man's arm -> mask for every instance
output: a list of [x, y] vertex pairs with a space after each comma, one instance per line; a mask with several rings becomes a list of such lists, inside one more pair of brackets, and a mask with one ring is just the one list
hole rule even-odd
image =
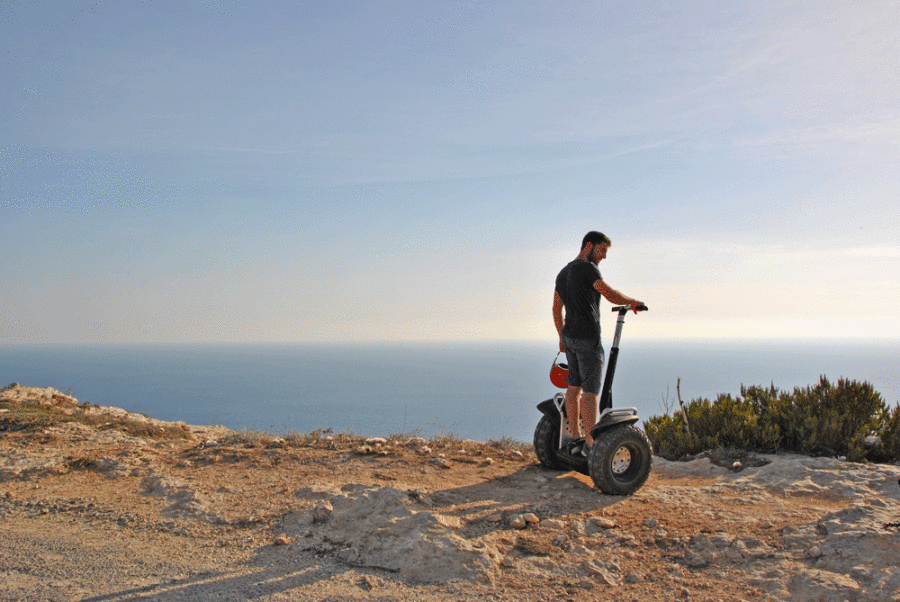
[[627, 296], [608, 286], [602, 279], [598, 279], [593, 284], [594, 288], [605, 298], [611, 303], [615, 305], [629, 305], [636, 313], [636, 307], [644, 304], [642, 302]]
[[564, 304], [558, 292], [554, 291], [553, 308], [552, 307], [554, 322], [558, 333], [560, 337], [560, 343], [559, 347], [561, 352], [565, 350], [561, 338], [561, 333], [564, 324], [563, 313]]

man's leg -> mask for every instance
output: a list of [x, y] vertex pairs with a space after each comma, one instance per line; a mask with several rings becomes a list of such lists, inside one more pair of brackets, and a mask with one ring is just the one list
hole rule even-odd
[[598, 345], [597, 349], [589, 355], [581, 365], [582, 369], [581, 376], [582, 393], [580, 397], [580, 407], [582, 420], [585, 431], [585, 448], [589, 447], [594, 443], [591, 434], [591, 430], [597, 421], [598, 403], [599, 392], [601, 387], [601, 378], [605, 355], [602, 347]]
[[[593, 440], [590, 434], [592, 428], [596, 423], [597, 419], [598, 399], [599, 393], [592, 393], [582, 392], [580, 399], [580, 405], [582, 420], [585, 431], [585, 444], [588, 448], [593, 444]], [[567, 405], [567, 412], [569, 411]]]
[[[577, 387], [569, 386], [565, 395], [565, 406], [568, 419], [570, 435], [575, 438], [581, 437], [580, 419], [580, 405], [579, 398], [582, 391], [581, 387]], [[595, 397], [595, 406], [596, 404], [596, 395]]]

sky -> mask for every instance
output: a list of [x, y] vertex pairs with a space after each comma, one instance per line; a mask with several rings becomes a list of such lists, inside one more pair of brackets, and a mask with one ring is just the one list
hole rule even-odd
[[[107, 2], [0, 0], [0, 344], [75, 344], [553, 339], [552, 282], [590, 229], [605, 232], [613, 244], [599, 271], [610, 286], [647, 304], [651, 311], [629, 319], [627, 336], [642, 338], [900, 338], [900, 6], [894, 1], [569, 1], [304, 1], [178, 0]], [[615, 318], [604, 300], [603, 332], [609, 337]]]

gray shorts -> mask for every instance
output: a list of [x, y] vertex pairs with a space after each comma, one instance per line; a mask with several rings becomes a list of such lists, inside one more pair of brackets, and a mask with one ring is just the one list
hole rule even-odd
[[580, 387], [585, 393], [600, 393], [602, 372], [605, 359], [605, 351], [598, 342], [562, 337], [569, 371], [568, 382], [570, 387]]

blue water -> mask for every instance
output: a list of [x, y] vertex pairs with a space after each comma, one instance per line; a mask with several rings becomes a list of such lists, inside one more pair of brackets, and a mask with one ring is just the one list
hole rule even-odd
[[[168, 421], [182, 420], [190, 424], [220, 424], [236, 429], [254, 428], [281, 433], [326, 429], [375, 436], [406, 432], [429, 436], [447, 434], [482, 440], [506, 437], [529, 442], [540, 415], [534, 406], [557, 391], [547, 378], [555, 352], [555, 342], [506, 342], [500, 343], [266, 345], [152, 346], [80, 346], [0, 347], [0, 386], [14, 381], [28, 386], [53, 387], [84, 401], [121, 407]], [[614, 406], [636, 406], [644, 419], [663, 413], [665, 399], [676, 404], [676, 381], [680, 376], [683, 401], [701, 397], [713, 398], [719, 393], [739, 394], [740, 384], [774, 385], [785, 390], [816, 384], [821, 374], [834, 381], [841, 377], [871, 382], [891, 406], [900, 402], [900, 340], [859, 343], [775, 341], [761, 342], [675, 342], [623, 341], [613, 389]]]

